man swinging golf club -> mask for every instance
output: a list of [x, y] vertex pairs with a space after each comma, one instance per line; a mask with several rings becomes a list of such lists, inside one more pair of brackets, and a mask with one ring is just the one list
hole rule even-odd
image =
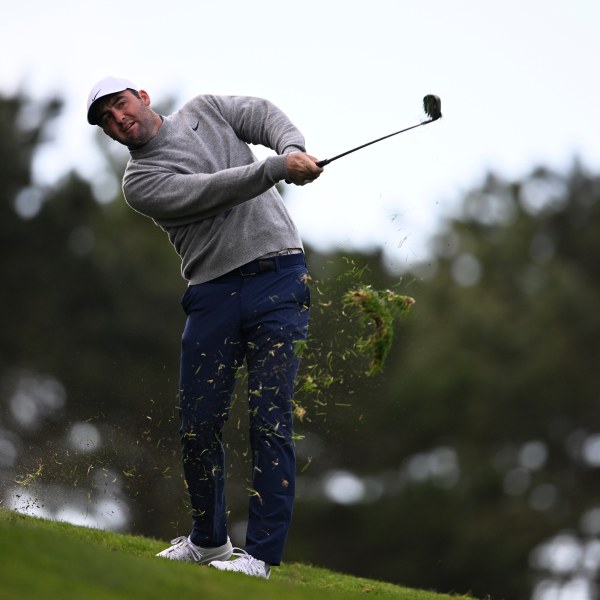
[[[305, 151], [304, 137], [283, 113], [267, 99], [198, 95], [170, 116], [160, 116], [151, 107], [148, 93], [127, 80], [108, 77], [93, 85], [87, 101], [87, 122], [100, 127], [111, 138], [128, 147], [131, 155], [122, 181], [126, 203], [164, 229], [181, 258], [182, 274], [189, 284], [181, 302], [187, 318], [182, 338], [179, 393], [183, 466], [192, 506], [191, 534], [174, 539], [158, 556], [203, 564], [268, 579], [271, 565], [280, 565], [292, 514], [295, 488], [295, 454], [292, 436], [292, 395], [299, 362], [294, 346], [307, 336], [310, 300], [302, 241], [274, 185], [285, 179], [299, 186], [316, 180], [323, 170]], [[252, 480], [245, 550], [233, 548], [227, 533], [225, 487], [225, 460], [221, 434], [229, 413], [236, 373], [245, 359], [247, 364]], [[261, 144], [275, 151], [277, 155], [258, 161], [247, 144]]]

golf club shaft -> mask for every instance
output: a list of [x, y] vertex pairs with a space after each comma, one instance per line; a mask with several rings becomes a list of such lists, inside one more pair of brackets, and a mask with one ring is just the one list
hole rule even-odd
[[368, 146], [376, 143], [391, 137], [410, 130], [427, 124], [432, 122], [437, 119], [434, 119], [433, 118], [426, 121], [420, 123], [387, 135], [366, 143], [347, 151], [335, 156], [331, 158], [322, 160], [315, 164], [319, 167], [323, 167], [332, 162], [338, 159]]

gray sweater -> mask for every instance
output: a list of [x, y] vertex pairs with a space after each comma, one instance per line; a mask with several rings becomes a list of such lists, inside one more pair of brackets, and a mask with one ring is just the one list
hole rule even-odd
[[[127, 203], [135, 210], [150, 218], [165, 231], [182, 260], [182, 276], [192, 284], [203, 283], [268, 253], [290, 248], [302, 248], [301, 239], [274, 185], [287, 177], [284, 154], [305, 149], [303, 136], [282, 112], [269, 101], [251, 97], [202, 95], [194, 98], [173, 114], [165, 118], [162, 126], [155, 137], [141, 148], [129, 150], [131, 155], [123, 179], [123, 190]], [[273, 150], [278, 154], [258, 161], [247, 144], [260, 144]]]

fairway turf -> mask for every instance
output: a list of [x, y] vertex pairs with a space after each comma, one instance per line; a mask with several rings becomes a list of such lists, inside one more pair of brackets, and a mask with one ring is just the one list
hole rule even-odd
[[299, 563], [285, 564], [272, 570], [271, 580], [267, 581], [237, 574], [219, 572], [206, 567], [155, 558], [156, 553], [164, 548], [164, 542], [137, 536], [124, 535], [31, 517], [0, 508], [0, 599], [89, 600], [119, 599], [136, 600], [162, 600], [166, 597], [190, 597], [220, 600], [240, 597], [249, 600], [284, 598], [291, 600], [313, 600], [316, 594], [325, 600], [362, 598], [366, 596], [402, 600], [448, 600], [469, 597], [444, 595], [405, 588], [391, 584], [343, 575]]

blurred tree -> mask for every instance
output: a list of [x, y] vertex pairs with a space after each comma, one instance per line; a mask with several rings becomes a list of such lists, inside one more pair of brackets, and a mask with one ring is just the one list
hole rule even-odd
[[[431, 262], [414, 269], [414, 280], [405, 274], [405, 287], [417, 301], [397, 343], [376, 392], [359, 394], [360, 426], [353, 436], [323, 442], [334, 449], [336, 469], [347, 469], [362, 478], [363, 501], [335, 507], [331, 503], [311, 504], [297, 510], [298, 546], [316, 562], [370, 576], [446, 591], [472, 592], [478, 597], [509, 598], [528, 597], [539, 575], [533, 548], [565, 529], [578, 534], [582, 550], [590, 536], [600, 533], [600, 523], [588, 516], [598, 514], [600, 450], [600, 414], [597, 408], [600, 386], [595, 370], [600, 361], [600, 263], [600, 181], [577, 166], [565, 177], [540, 168], [519, 182], [507, 182], [492, 176], [465, 197], [462, 213], [438, 234]], [[591, 587], [600, 563], [582, 552], [569, 576], [586, 576]], [[377, 483], [375, 496], [367, 494], [369, 481]]]
[[[594, 370], [599, 358], [599, 179], [575, 165], [566, 176], [539, 168], [520, 181], [510, 183], [492, 175], [465, 196], [461, 214], [447, 224], [435, 240], [431, 261], [401, 275], [388, 272], [379, 254], [322, 253], [306, 249], [312, 276], [312, 322], [296, 395], [300, 481], [296, 515], [286, 559], [308, 561], [363, 575], [443, 591], [471, 592], [480, 597], [525, 598], [537, 583], [546, 585], [560, 568], [564, 578], [575, 574], [582, 560], [566, 575], [551, 551], [566, 540], [580, 551], [588, 580], [599, 572], [592, 544], [600, 532], [597, 470], [600, 466], [600, 417], [595, 405], [599, 392]], [[165, 538], [185, 532], [190, 524], [179, 458], [177, 391], [179, 337], [184, 318], [177, 301], [184, 290], [177, 257], [160, 230], [128, 208], [118, 191], [112, 201], [96, 200], [93, 186], [73, 173], [46, 190], [32, 180], [31, 163], [61, 105], [57, 99], [38, 105], [20, 96], [0, 99], [0, 235], [3, 285], [0, 348], [0, 501], [38, 513]], [[362, 283], [415, 297], [411, 315], [397, 327], [394, 345], [381, 375], [367, 377], [368, 361], [355, 344], [364, 333], [355, 315], [343, 308], [343, 294]], [[249, 483], [243, 379], [226, 436], [230, 454], [232, 536], [241, 544]], [[106, 148], [108, 179], [120, 180], [124, 157]]]
[[[176, 398], [178, 349], [182, 315], [176, 300], [186, 287], [178, 272], [179, 262], [160, 231], [118, 201], [102, 205], [95, 201], [90, 185], [73, 173], [48, 190], [36, 187], [31, 178], [31, 163], [36, 147], [60, 105], [55, 101], [35, 108], [22, 97], [0, 101], [0, 155], [7, 157], [0, 170], [2, 185], [0, 235], [2, 242], [2, 323], [0, 379], [3, 393], [0, 426], [12, 448], [4, 466], [11, 469], [2, 493], [26, 497], [29, 504], [43, 504], [48, 514], [60, 514], [61, 507], [75, 502], [73, 495], [56, 486], [53, 493], [11, 488], [16, 478], [31, 483], [27, 474], [42, 472], [36, 483], [73, 488], [75, 482], [85, 511], [86, 495], [97, 500], [98, 493], [112, 497], [113, 505], [144, 531], [163, 533], [152, 513], [164, 505], [163, 523], [168, 523], [169, 501], [181, 505], [182, 478], [168, 479], [178, 462]], [[35, 129], [25, 129], [25, 114], [44, 114]], [[153, 453], [158, 446], [169, 447], [168, 453]]]

